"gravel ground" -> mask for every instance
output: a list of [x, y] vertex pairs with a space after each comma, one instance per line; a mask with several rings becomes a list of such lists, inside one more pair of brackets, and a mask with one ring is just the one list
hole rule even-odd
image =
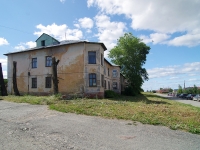
[[95, 117], [68, 113], [64, 113], [48, 110], [47, 106], [23, 104], [13, 103], [0, 100], [0, 150], [73, 150], [144, 150], [200, 150], [200, 136], [181, 131], [170, 130], [169, 128], [160, 126], [145, 125], [129, 121], [110, 119], [104, 119], [100, 117]]

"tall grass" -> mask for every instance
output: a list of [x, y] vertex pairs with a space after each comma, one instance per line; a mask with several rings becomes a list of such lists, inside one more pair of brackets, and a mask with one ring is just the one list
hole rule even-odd
[[20, 102], [34, 104], [45, 104], [49, 105], [50, 109], [52, 109], [67, 113], [69, 112], [72, 113], [90, 115], [95, 116], [99, 116], [107, 118], [115, 118], [119, 119], [132, 120], [133, 122], [138, 121], [145, 124], [160, 125], [166, 126], [174, 130], [178, 129], [187, 131], [193, 133], [200, 134], [200, 108], [194, 107], [193, 106], [180, 103], [160, 97], [156, 95], [148, 93], [144, 93], [135, 97], [127, 96], [120, 96], [116, 98], [102, 99], [85, 99], [62, 100], [55, 96], [42, 97], [30, 96], [22, 96], [18, 97], [12, 96], [2, 97], [6, 100], [16, 102]]

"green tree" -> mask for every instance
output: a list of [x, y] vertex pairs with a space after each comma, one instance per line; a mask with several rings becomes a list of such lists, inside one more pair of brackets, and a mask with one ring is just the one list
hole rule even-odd
[[197, 94], [200, 94], [200, 89], [198, 89], [197, 92]]
[[198, 93], [198, 89], [196, 85], [194, 85], [193, 90], [193, 94], [197, 94]]
[[109, 58], [111, 58], [111, 62], [117, 65], [120, 65], [121, 67], [121, 72], [128, 80], [130, 84], [129, 86], [131, 86], [136, 94], [140, 93], [142, 84], [146, 80], [148, 80], [148, 74], [145, 68], [143, 68], [144, 63], [145, 65], [146, 59], [146, 55], [149, 53], [150, 47], [141, 41], [141, 39], [135, 37], [130, 33], [125, 33], [124, 36], [119, 38], [117, 42], [117, 46], [116, 46], [112, 49], [111, 50], [109, 54]]
[[170, 87], [169, 92], [173, 92], [173, 88], [172, 90]]
[[179, 84], [178, 88], [178, 92], [179, 94], [183, 93], [182, 85], [181, 87]]

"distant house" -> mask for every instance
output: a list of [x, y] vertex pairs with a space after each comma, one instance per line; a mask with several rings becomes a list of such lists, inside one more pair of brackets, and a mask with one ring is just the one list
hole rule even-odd
[[156, 92], [158, 93], [169, 93], [170, 92], [170, 88], [161, 88], [161, 89]]
[[68, 95], [73, 94], [77, 94], [83, 96], [93, 96], [104, 97], [104, 90], [112, 90], [120, 94], [124, 88], [125, 82], [124, 84], [125, 78], [120, 73], [120, 66], [113, 65], [107, 61], [104, 57], [104, 51], [107, 49], [103, 43], [95, 42], [65, 40], [67, 41], [59, 41], [52, 37], [44, 33], [36, 40], [37, 46], [34, 48], [21, 51], [4, 54], [8, 57], [8, 66], [7, 70], [8, 78], [8, 93], [13, 94], [12, 73], [13, 75], [13, 61], [17, 61], [17, 83], [19, 91], [22, 94], [47, 95], [53, 93], [52, 72], [52, 57], [54, 57], [58, 60], [60, 60], [57, 70], [58, 70], [58, 76], [59, 82], [58, 87], [60, 93]]

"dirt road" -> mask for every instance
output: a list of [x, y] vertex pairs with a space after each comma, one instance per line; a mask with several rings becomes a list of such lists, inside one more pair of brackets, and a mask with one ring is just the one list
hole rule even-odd
[[159, 126], [145, 125], [138, 123], [134, 123], [130, 121], [106, 119], [99, 117], [95, 117], [65, 113], [48, 110], [47, 106], [12, 103], [0, 100], [0, 150], [73, 150], [144, 150], [183, 150], [195, 150], [200, 149], [200, 136], [181, 131], [175, 131], [168, 128]]

